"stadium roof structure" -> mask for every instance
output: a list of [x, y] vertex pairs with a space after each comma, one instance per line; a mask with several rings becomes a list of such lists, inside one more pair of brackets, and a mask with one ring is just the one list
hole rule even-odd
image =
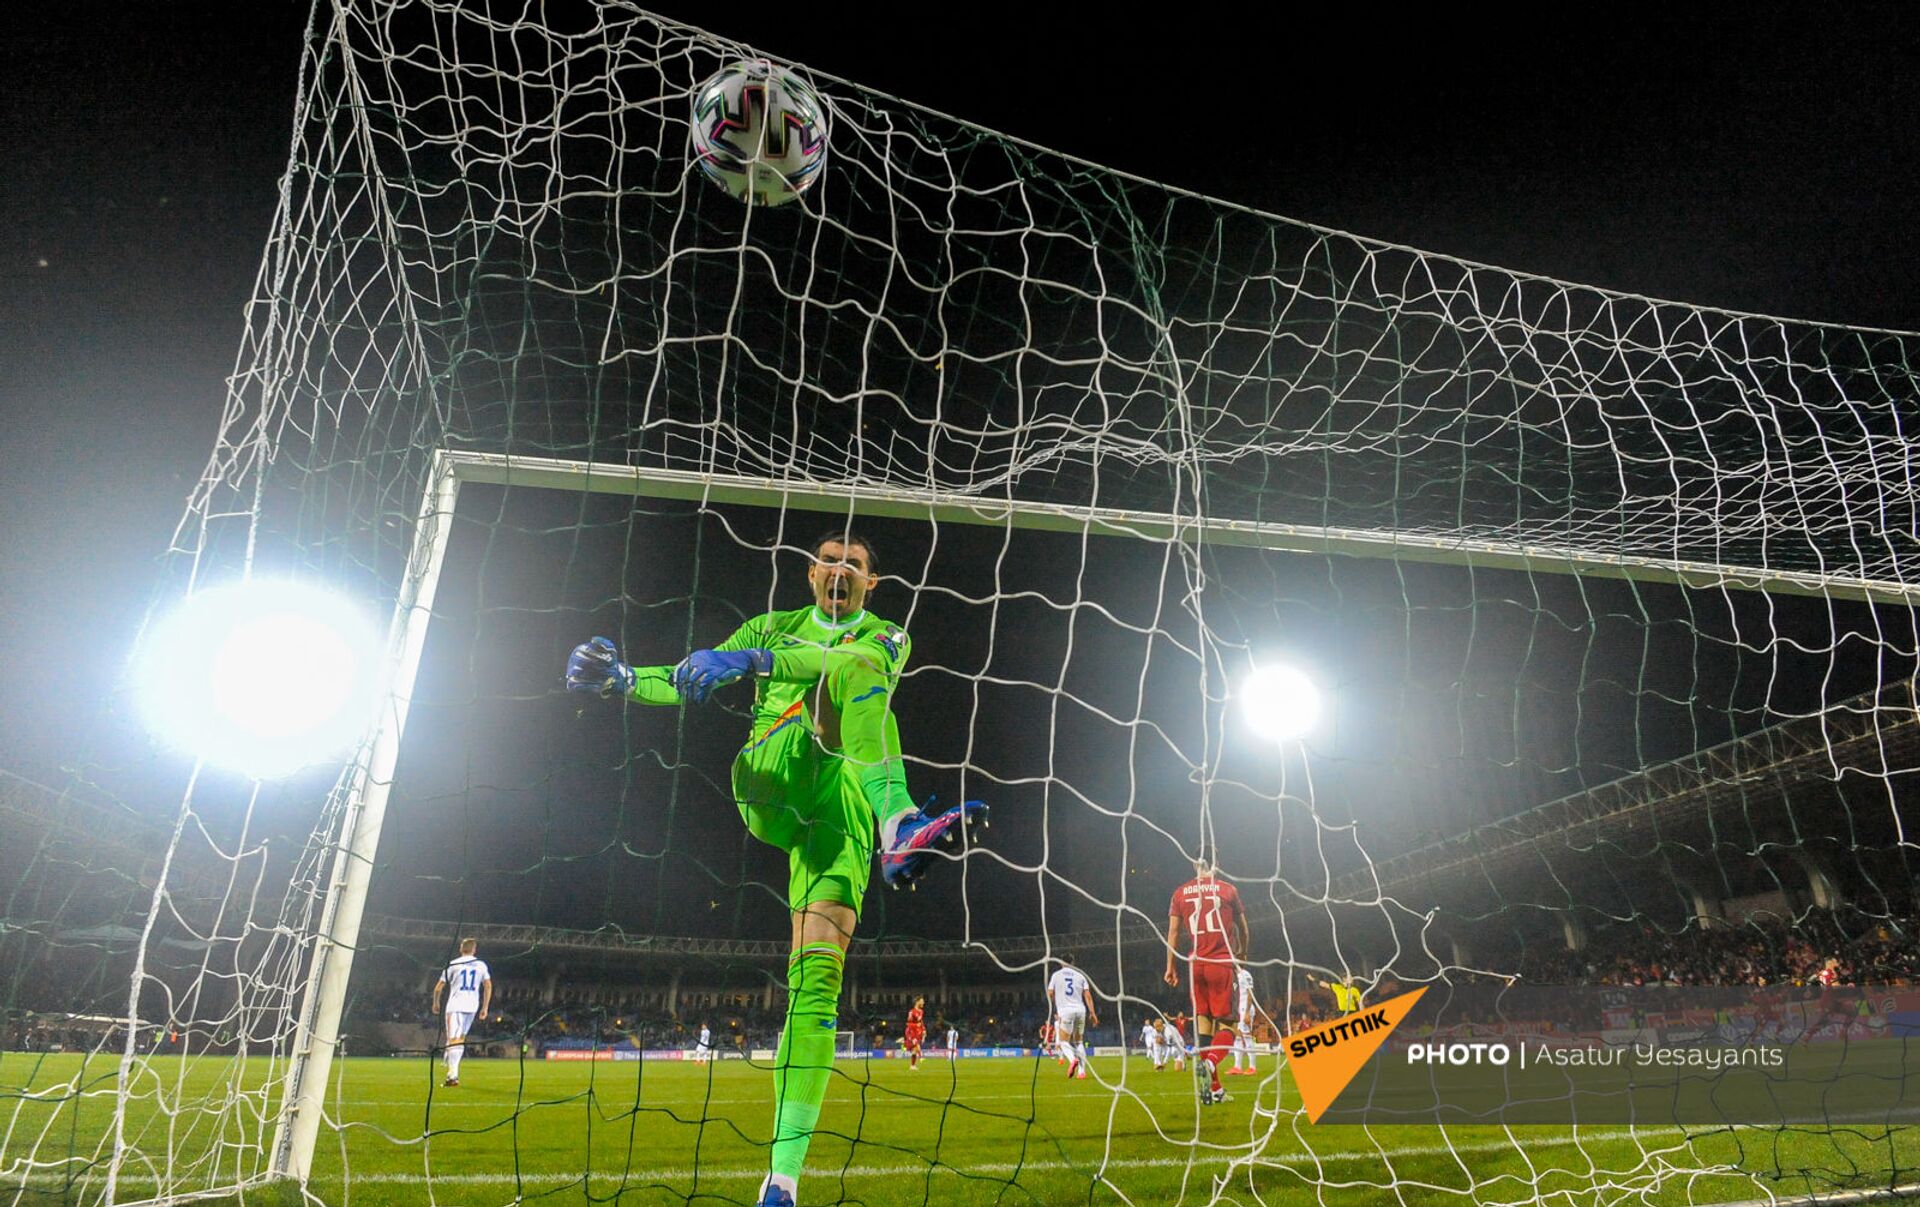
[[129, 830], [145, 829], [145, 821], [131, 810], [98, 798], [77, 788], [59, 789], [0, 767], [0, 822], [14, 828], [29, 827], [37, 833], [64, 835], [75, 840], [84, 839], [90, 847], [103, 854], [120, 856], [124, 866], [138, 868], [153, 855]]
[[[1327, 900], [1365, 907], [1404, 897], [1431, 898], [1437, 891], [1539, 865], [1549, 852], [1576, 854], [1674, 830], [1729, 802], [1748, 808], [1783, 799], [1800, 783], [1830, 783], [1849, 772], [1877, 775], [1920, 766], [1920, 708], [1912, 681], [1906, 680], [1550, 802], [1510, 817], [1337, 876], [1327, 886]], [[789, 953], [787, 940], [716, 939], [635, 934], [612, 926], [590, 931], [524, 925], [468, 923], [457, 928], [493, 946], [666, 960], [783, 961]], [[1066, 933], [978, 939], [855, 938], [851, 955], [862, 960], [991, 960], [1005, 967], [1039, 963], [1051, 953], [1166, 943], [1159, 921], [1142, 915], [1120, 925]], [[444, 946], [453, 936], [454, 922], [368, 915], [364, 923], [365, 937], [398, 944]], [[1312, 902], [1262, 910], [1257, 900], [1249, 911], [1254, 925], [1320, 906]]]
[[1723, 803], [1748, 808], [1786, 798], [1799, 784], [1831, 783], [1851, 772], [1875, 777], [1920, 767], [1920, 714], [1913, 680], [1902, 680], [1802, 716], [1559, 799], [1340, 876], [1330, 886], [1331, 897], [1365, 902], [1442, 881], [1468, 871], [1492, 877], [1528, 864], [1537, 867], [1547, 848], [1576, 853], [1605, 845], [1625, 848], [1641, 836], [1657, 837], [1703, 817]]
[[[64, 788], [53, 787], [0, 767], [0, 850], [19, 863], [11, 866], [12, 875], [55, 877], [63, 894], [72, 894], [75, 874], [92, 874], [149, 892], [159, 880], [170, 841], [167, 826], [77, 779]], [[166, 869], [170, 885], [183, 896], [219, 901], [229, 888], [226, 869], [190, 860], [178, 860]]]

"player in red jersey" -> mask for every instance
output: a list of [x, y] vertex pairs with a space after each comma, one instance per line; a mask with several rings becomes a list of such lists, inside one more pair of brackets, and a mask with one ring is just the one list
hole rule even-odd
[[1843, 1026], [1855, 1016], [1855, 1004], [1852, 995], [1836, 992], [1843, 983], [1843, 974], [1839, 959], [1829, 956], [1811, 978], [1820, 988], [1817, 1017], [1811, 1010], [1806, 1012], [1806, 1023], [1800, 1039], [1801, 1043], [1812, 1043], [1817, 1035], [1838, 1020]]
[[1194, 1018], [1195, 1072], [1204, 1062], [1211, 1084], [1202, 1102], [1211, 1105], [1225, 1100], [1226, 1094], [1220, 1080], [1219, 1065], [1231, 1049], [1224, 1040], [1235, 1012], [1234, 991], [1236, 961], [1248, 951], [1249, 938], [1245, 915], [1236, 889], [1216, 877], [1212, 863], [1203, 857], [1194, 862], [1195, 877], [1175, 890], [1170, 903], [1167, 962], [1164, 979], [1170, 987], [1179, 985], [1177, 961], [1183, 927], [1190, 938], [1190, 981]]
[[908, 1052], [910, 1060], [910, 1069], [917, 1070], [926, 1033], [924, 1022], [924, 997], [918, 997], [908, 1013], [902, 1041], [903, 1048]]
[[1041, 1024], [1038, 1034], [1040, 1050], [1043, 1055], [1049, 1053], [1055, 1054], [1058, 1063], [1065, 1064], [1065, 1058], [1059, 1055], [1055, 1041], [1055, 1029], [1051, 1018]]

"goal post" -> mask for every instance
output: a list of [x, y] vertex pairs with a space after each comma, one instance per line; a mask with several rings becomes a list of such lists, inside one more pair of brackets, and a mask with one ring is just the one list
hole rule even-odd
[[305, 996], [295, 1027], [284, 1097], [271, 1145], [273, 1174], [306, 1182], [323, 1115], [330, 1070], [339, 1044], [341, 1015], [359, 941], [364, 907], [435, 599], [451, 533], [461, 477], [443, 451], [432, 458], [416, 521], [411, 555], [390, 626], [386, 674], [374, 727], [341, 780], [345, 807], [309, 965]]
[[1405, 562], [1629, 580], [1642, 583], [1730, 589], [1912, 606], [1920, 601], [1920, 586], [1898, 581], [1788, 571], [1764, 567], [1605, 553], [1591, 548], [1503, 542], [1486, 538], [1379, 531], [997, 498], [957, 491], [867, 483], [836, 484], [806, 479], [755, 479], [748, 476], [468, 451], [441, 450], [434, 456], [462, 481], [721, 504], [777, 505], [789, 509], [850, 516], [879, 516], [1141, 539], [1336, 556], [1386, 558]]

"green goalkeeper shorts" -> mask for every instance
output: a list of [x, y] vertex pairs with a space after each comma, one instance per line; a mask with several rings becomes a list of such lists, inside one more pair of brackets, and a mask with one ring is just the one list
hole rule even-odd
[[740, 814], [755, 837], [789, 853], [789, 906], [796, 912], [818, 902], [837, 902], [853, 908], [857, 919], [870, 878], [875, 839], [875, 816], [850, 762], [821, 747], [801, 704], [795, 704], [774, 724], [747, 745], [734, 760], [731, 783]]

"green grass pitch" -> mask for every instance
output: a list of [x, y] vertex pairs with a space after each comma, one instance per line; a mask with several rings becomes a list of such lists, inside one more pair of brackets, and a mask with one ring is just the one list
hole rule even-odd
[[[1911, 1181], [1920, 1162], [1920, 1132], [1859, 1125], [1816, 1131], [1589, 1128], [1395, 1127], [1309, 1126], [1270, 1056], [1260, 1078], [1227, 1078], [1234, 1097], [1221, 1107], [1195, 1107], [1188, 1073], [1154, 1072], [1141, 1058], [1096, 1058], [1094, 1079], [1070, 1082], [1053, 1059], [930, 1059], [915, 1073], [902, 1060], [840, 1061], [802, 1185], [802, 1204], [960, 1204], [1447, 1203], [1708, 1203]], [[419, 1204], [744, 1203], [757, 1187], [771, 1120], [771, 1073], [746, 1063], [466, 1061], [461, 1087], [441, 1088], [438, 1065], [423, 1058], [338, 1061], [332, 1098], [344, 1128], [323, 1131], [310, 1190], [325, 1203]], [[99, 1202], [113, 1098], [114, 1059], [0, 1053], [0, 1125], [7, 1141], [0, 1202]], [[154, 1193], [152, 1165], [168, 1151], [205, 1186], [209, 1158], [259, 1141], [259, 1128], [211, 1126], [199, 1103], [222, 1100], [233, 1077], [258, 1085], [264, 1065], [161, 1057], [148, 1061], [127, 1122], [121, 1201]], [[156, 1086], [191, 1109], [171, 1115], [154, 1108]], [[47, 1091], [66, 1083], [82, 1086], [81, 1095]], [[284, 1195], [253, 1193], [246, 1202], [280, 1201]]]

